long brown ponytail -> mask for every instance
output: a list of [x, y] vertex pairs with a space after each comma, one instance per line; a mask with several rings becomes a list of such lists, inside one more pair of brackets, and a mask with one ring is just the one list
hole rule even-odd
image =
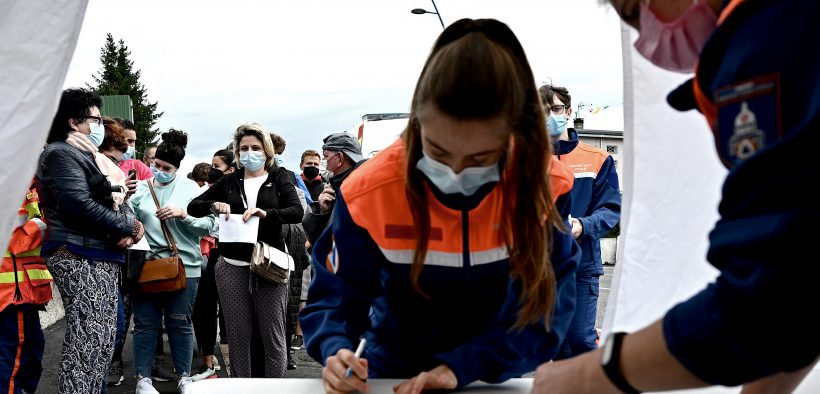
[[415, 164], [422, 156], [419, 119], [431, 108], [459, 120], [491, 119], [503, 115], [511, 122], [511, 147], [505, 171], [500, 184], [503, 191], [503, 211], [502, 228], [509, 255], [512, 278], [521, 282], [520, 307], [515, 327], [520, 328], [544, 318], [548, 329], [553, 310], [556, 282], [550, 255], [554, 227], [562, 227], [552, 196], [547, 168], [552, 149], [546, 128], [545, 116], [539, 101], [534, 78], [520, 42], [505, 24], [491, 19], [472, 20], [462, 19], [449, 26], [439, 37], [423, 69], [415, 90], [409, 122], [404, 134], [407, 182], [405, 191], [414, 220], [416, 247], [411, 272], [412, 287], [424, 295], [418, 281], [427, 255], [430, 219], [426, 190], [422, 178], [415, 169]]

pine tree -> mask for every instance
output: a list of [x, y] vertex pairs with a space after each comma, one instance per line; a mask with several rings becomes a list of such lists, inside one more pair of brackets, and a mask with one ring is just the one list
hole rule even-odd
[[101, 51], [101, 58], [102, 66], [97, 75], [92, 76], [96, 84], [88, 86], [100, 95], [130, 95], [133, 105], [133, 112], [137, 135], [136, 151], [143, 152], [146, 147], [154, 142], [159, 134], [159, 129], [154, 127], [158, 119], [165, 113], [157, 111], [157, 102], [150, 103], [147, 98], [147, 89], [139, 80], [141, 72], [133, 69], [133, 61], [129, 59], [130, 53], [122, 38], [117, 44], [114, 40], [112, 35], [108, 32], [106, 42]]

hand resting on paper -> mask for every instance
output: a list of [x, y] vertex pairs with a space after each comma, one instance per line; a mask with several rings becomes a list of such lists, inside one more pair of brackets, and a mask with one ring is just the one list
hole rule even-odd
[[455, 389], [458, 384], [457, 378], [451, 369], [445, 365], [441, 365], [429, 371], [420, 373], [420, 374], [393, 387], [394, 393], [401, 394], [418, 394], [425, 390]]

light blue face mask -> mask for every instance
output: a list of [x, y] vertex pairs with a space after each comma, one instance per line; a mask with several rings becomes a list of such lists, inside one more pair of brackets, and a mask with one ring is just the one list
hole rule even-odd
[[547, 119], [547, 123], [549, 134], [553, 137], [558, 137], [562, 135], [567, 126], [568, 120], [565, 116], [561, 115], [556, 115], [551, 112]]
[[498, 162], [489, 166], [475, 167], [467, 167], [457, 174], [448, 166], [429, 157], [423, 153], [423, 157], [418, 162], [416, 166], [443, 194], [452, 194], [459, 193], [467, 196], [471, 196], [482, 186], [488, 183], [494, 182], [498, 182], [500, 178]]
[[155, 179], [160, 183], [165, 184], [169, 183], [175, 179], [176, 172], [172, 173], [171, 173], [159, 170], [158, 169], [155, 173]]
[[134, 156], [135, 150], [135, 148], [131, 146], [129, 146], [123, 156], [122, 160], [125, 161], [130, 159]]
[[104, 139], [105, 135], [105, 131], [104, 126], [95, 123], [90, 125], [90, 133], [87, 137], [94, 145], [95, 147], [99, 147], [102, 143]]
[[156, 177], [156, 174], [160, 171], [154, 166], [156, 165], [151, 164], [150, 167], [149, 167], [154, 176]]
[[253, 172], [260, 170], [265, 164], [266, 159], [264, 153], [259, 151], [247, 151], [240, 153], [240, 162], [242, 166]]

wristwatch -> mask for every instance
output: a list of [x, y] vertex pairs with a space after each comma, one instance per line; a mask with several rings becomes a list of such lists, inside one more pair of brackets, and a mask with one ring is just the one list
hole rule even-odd
[[623, 338], [626, 336], [626, 332], [619, 332], [617, 333], [611, 333], [607, 338], [602, 349], [601, 361], [601, 365], [606, 375], [615, 386], [624, 393], [631, 394], [635, 394], [642, 393], [627, 382], [622, 373], [620, 363], [620, 356]]

